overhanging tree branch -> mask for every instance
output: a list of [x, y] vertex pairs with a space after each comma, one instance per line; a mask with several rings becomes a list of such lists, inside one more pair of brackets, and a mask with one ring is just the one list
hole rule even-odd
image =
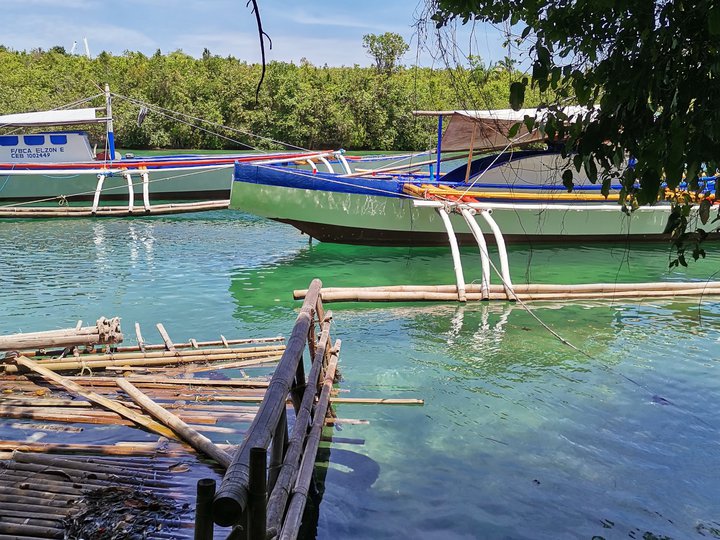
[[251, 12], [255, 14], [259, 37], [261, 52], [262, 69], [260, 79], [257, 85], [255, 95], [257, 104], [259, 98], [259, 92], [265, 76], [266, 70], [266, 60], [264, 39], [267, 38], [269, 42], [269, 48], [272, 49], [272, 41], [270, 37], [263, 29], [261, 18], [256, 0], [248, 0], [246, 7], [250, 6], [252, 3], [252, 8]]

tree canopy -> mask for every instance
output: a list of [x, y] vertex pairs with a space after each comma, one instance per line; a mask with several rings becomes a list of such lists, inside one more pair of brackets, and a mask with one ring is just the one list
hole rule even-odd
[[363, 36], [363, 46], [374, 59], [376, 68], [379, 72], [387, 74], [391, 73], [398, 67], [400, 58], [407, 52], [409, 47], [405, 42], [402, 36], [396, 33], [390, 32], [386, 32], [380, 35], [374, 34], [367, 34]]
[[[704, 174], [714, 175], [720, 156], [720, 2], [716, 0], [528, 0], [428, 0], [431, 18], [439, 28], [455, 20], [466, 23], [477, 20], [519, 28], [516, 35], [507, 38], [526, 47], [533, 67], [528, 77], [520, 77], [511, 84], [512, 108], [521, 108], [526, 88], [533, 87], [554, 96], [544, 128], [550, 137], [567, 138], [567, 150], [575, 153], [574, 164], [577, 171], [584, 169], [592, 180], [600, 180], [606, 193], [612, 180], [618, 177], [628, 201], [634, 205], [656, 202], [663, 180], [673, 189], [686, 177], [692, 190]], [[568, 118], [561, 108], [575, 103], [588, 108], [585, 113]], [[636, 166], [619, 169], [629, 155], [637, 160]], [[566, 187], [572, 188], [571, 170], [563, 174]], [[687, 209], [678, 222], [687, 217]], [[684, 226], [676, 234], [684, 234]]]
[[[396, 65], [391, 73], [378, 72], [376, 67], [339, 67], [315, 66], [306, 60], [299, 63], [268, 62], [265, 81], [257, 101], [254, 95], [262, 67], [230, 57], [219, 57], [206, 48], [199, 59], [178, 51], [163, 54], [159, 49], [151, 56], [129, 51], [119, 56], [102, 52], [94, 59], [66, 53], [54, 47], [50, 50], [16, 51], [0, 46], [0, 114], [52, 109], [98, 93], [106, 81], [113, 92], [135, 101], [116, 98], [113, 102], [116, 139], [123, 149], [176, 148], [228, 149], [249, 146], [264, 149], [280, 149], [279, 141], [310, 149], [344, 148], [350, 150], [428, 150], [436, 145], [436, 122], [416, 117], [410, 112], [419, 109], [457, 109], [459, 88], [468, 88], [489, 107], [506, 109], [509, 97], [509, 82], [517, 73], [505, 71], [490, 72], [479, 61], [472, 66], [453, 69], [409, 68]], [[196, 128], [198, 121], [177, 122], [169, 111], [177, 111], [189, 116], [214, 122], [207, 130]], [[137, 124], [140, 101], [153, 106], [142, 125]], [[104, 134], [99, 130], [93, 134], [93, 141], [100, 143]], [[527, 98], [538, 104], [540, 95], [530, 94]], [[228, 126], [236, 131], [220, 131], [216, 125]], [[259, 134], [261, 138], [250, 137], [249, 133]]]

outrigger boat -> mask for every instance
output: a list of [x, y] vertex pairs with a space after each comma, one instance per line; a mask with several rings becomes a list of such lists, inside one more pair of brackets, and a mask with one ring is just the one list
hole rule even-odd
[[[413, 246], [447, 245], [449, 235], [462, 244], [476, 244], [482, 233], [479, 221], [489, 233], [489, 242], [603, 242], [624, 243], [628, 241], [668, 239], [665, 231], [671, 209], [669, 203], [659, 203], [626, 213], [621, 210], [617, 185], [607, 198], [583, 174], [575, 175], [575, 189], [568, 193], [560, 178], [568, 163], [552, 147], [536, 150], [526, 149], [527, 143], [544, 143], [544, 136], [538, 129], [529, 132], [523, 127], [513, 139], [507, 135], [511, 126], [528, 115], [536, 116], [536, 109], [521, 110], [417, 112], [438, 117], [437, 159], [418, 162], [417, 157], [402, 163], [381, 162], [377, 168], [368, 169], [368, 158], [348, 159], [340, 152], [330, 153], [299, 166], [298, 161], [271, 164], [238, 162], [235, 167], [230, 207], [290, 224], [319, 241], [351, 244]], [[446, 173], [442, 153], [468, 150], [468, 156]], [[443, 117], [451, 119], [444, 134], [442, 128]], [[472, 156], [478, 151], [486, 153], [475, 160]], [[334, 167], [329, 161], [334, 158], [338, 161]]]
[[[111, 93], [105, 85], [105, 107], [90, 107], [5, 115], [0, 117], [0, 128], [35, 128], [47, 126], [71, 126], [104, 123], [106, 127], [106, 146], [99, 153], [93, 149], [87, 132], [75, 130], [22, 133], [12, 132], [0, 135], [0, 216], [59, 215], [118, 215], [165, 210], [174, 212], [228, 207], [234, 163], [281, 157], [302, 157], [308, 153], [205, 155], [171, 155], [137, 158], [130, 155], [123, 157], [116, 152], [113, 126]], [[169, 201], [176, 204], [162, 206], [154, 203]], [[108, 203], [113, 206], [103, 208], [98, 205]]]

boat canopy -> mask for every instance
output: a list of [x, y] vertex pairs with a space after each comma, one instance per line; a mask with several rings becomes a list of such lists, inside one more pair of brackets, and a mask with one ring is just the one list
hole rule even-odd
[[[521, 125], [515, 137], [509, 138], [507, 134], [513, 125], [524, 120], [525, 115], [542, 121], [546, 111], [531, 108], [516, 110], [511, 109], [487, 110], [416, 111], [412, 113], [418, 116], [432, 116], [449, 117], [450, 120], [442, 137], [442, 151], [491, 150], [505, 147], [509, 144], [524, 144], [544, 140], [545, 136], [540, 130], [536, 129], [529, 133], [525, 125]], [[588, 109], [577, 106], [563, 108], [563, 112], [569, 116], [586, 113]]]
[[107, 118], [101, 117], [97, 117], [96, 112], [99, 108], [81, 108], [77, 109], [56, 110], [4, 115], [0, 115], [0, 126], [43, 126], [66, 125], [94, 123], [102, 123], [107, 121]]

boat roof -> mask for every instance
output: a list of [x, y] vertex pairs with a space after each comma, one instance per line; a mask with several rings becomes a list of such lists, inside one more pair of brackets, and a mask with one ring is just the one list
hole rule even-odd
[[103, 117], [97, 117], [97, 113], [98, 108], [80, 108], [78, 109], [72, 109], [44, 111], [4, 115], [0, 115], [0, 126], [43, 126], [66, 125], [96, 123], [106, 122], [108, 120]]
[[[523, 121], [526, 116], [541, 120], [547, 113], [547, 109], [527, 108], [517, 110], [509, 109], [426, 111], [412, 111], [415, 116], [436, 116], [451, 117], [442, 139], [442, 151], [488, 150], [502, 148], [512, 144], [520, 145], [545, 140], [544, 134], [538, 129], [529, 132], [523, 123], [515, 136], [511, 139], [507, 135], [511, 127], [515, 124]], [[577, 106], [571, 106], [561, 109], [566, 115], [573, 116], [588, 112], [588, 108]]]

